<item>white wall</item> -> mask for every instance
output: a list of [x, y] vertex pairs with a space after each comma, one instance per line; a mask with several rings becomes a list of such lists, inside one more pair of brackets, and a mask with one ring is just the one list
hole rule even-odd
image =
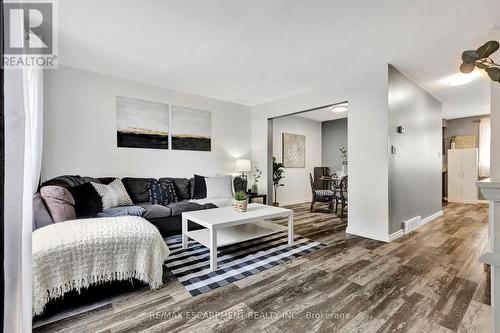
[[[288, 133], [304, 135], [306, 137], [305, 158], [305, 168], [284, 168], [284, 174], [285, 178], [280, 182], [286, 186], [278, 188], [278, 202], [282, 205], [307, 202], [311, 200], [311, 190], [309, 178], [309, 173], [313, 173], [314, 166], [321, 166], [321, 122], [303, 118], [296, 116], [288, 116], [273, 120], [273, 154], [281, 163], [282, 159], [282, 133]], [[265, 169], [265, 164], [260, 167]]]
[[[65, 174], [76, 174], [90, 176], [121, 176], [153, 177], [170, 176], [187, 177], [197, 173], [205, 175], [211, 175], [234, 172], [235, 159], [242, 157], [250, 158], [250, 109], [244, 106], [116, 78], [104, 75], [68, 67], [60, 66], [58, 70], [46, 70], [44, 80], [44, 134], [42, 180]], [[118, 148], [116, 142], [116, 95], [207, 110], [212, 111], [212, 151], [208, 152], [123, 148]]]
[[491, 145], [490, 150], [491, 150], [490, 173], [492, 181], [500, 182], [500, 113], [500, 84], [492, 81], [491, 84], [490, 106], [491, 110]]
[[[267, 157], [267, 119], [316, 107], [345, 101], [349, 101], [348, 124], [348, 131], [349, 153], [348, 157], [349, 171], [349, 215], [347, 232], [381, 240], [388, 240], [388, 87], [388, 75], [387, 64], [381, 64], [366, 71], [353, 74], [312, 90], [302, 92], [273, 101], [253, 108], [252, 113], [252, 160], [260, 165], [265, 165]], [[266, 184], [266, 179], [261, 182], [262, 192]]]

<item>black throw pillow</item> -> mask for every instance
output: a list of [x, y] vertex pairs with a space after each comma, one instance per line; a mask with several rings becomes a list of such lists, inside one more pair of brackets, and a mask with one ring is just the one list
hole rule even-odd
[[70, 188], [69, 190], [73, 197], [75, 202], [75, 212], [77, 218], [92, 218], [96, 217], [98, 213], [102, 211], [102, 200], [97, 192], [90, 182], [84, 184], [75, 186]]
[[193, 199], [202, 199], [206, 198], [207, 194], [206, 184], [205, 179], [205, 177], [198, 175], [194, 175], [194, 184], [193, 195]]

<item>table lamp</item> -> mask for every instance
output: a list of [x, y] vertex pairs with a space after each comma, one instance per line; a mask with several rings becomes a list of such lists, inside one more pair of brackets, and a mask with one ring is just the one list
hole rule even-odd
[[241, 177], [246, 180], [247, 178], [247, 176], [245, 174], [245, 172], [250, 172], [251, 170], [251, 161], [248, 159], [238, 159], [236, 162], [236, 170], [237, 172], [241, 172]]

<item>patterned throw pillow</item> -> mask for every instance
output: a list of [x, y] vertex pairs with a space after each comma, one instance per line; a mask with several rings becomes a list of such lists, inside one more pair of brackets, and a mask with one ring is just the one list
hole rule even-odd
[[160, 182], [160, 186], [164, 192], [165, 194], [165, 202], [166, 204], [171, 203], [176, 203], [179, 201], [175, 186], [172, 180], [163, 180]]
[[101, 198], [102, 202], [103, 210], [115, 207], [123, 206], [127, 206], [134, 205], [124, 186], [120, 178], [116, 178], [114, 181], [107, 185], [95, 183], [93, 182], [91, 183]]
[[165, 193], [156, 179], [149, 179], [148, 184], [148, 189], [150, 196], [150, 202], [153, 204], [165, 204], [166, 200]]
[[150, 195], [150, 199], [151, 203], [155, 204], [159, 204], [163, 205], [171, 203], [175, 203], [179, 201], [174, 185], [172, 181], [167, 179], [162, 179], [161, 182], [155, 179], [151, 179], [148, 184], [148, 188]]

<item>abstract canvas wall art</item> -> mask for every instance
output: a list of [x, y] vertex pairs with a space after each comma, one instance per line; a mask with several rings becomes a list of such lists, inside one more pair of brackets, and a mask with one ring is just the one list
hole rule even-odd
[[212, 131], [211, 124], [211, 112], [207, 111], [188, 108], [175, 106], [171, 106], [171, 115], [171, 135], [172, 149], [177, 150], [211, 151], [211, 135]]
[[282, 133], [282, 155], [283, 163], [285, 168], [305, 168], [305, 141], [306, 137], [304, 135], [300, 135], [287, 133]]
[[169, 109], [167, 104], [145, 101], [132, 98], [117, 96], [116, 101], [117, 147], [141, 148], [164, 149], [169, 149]]

